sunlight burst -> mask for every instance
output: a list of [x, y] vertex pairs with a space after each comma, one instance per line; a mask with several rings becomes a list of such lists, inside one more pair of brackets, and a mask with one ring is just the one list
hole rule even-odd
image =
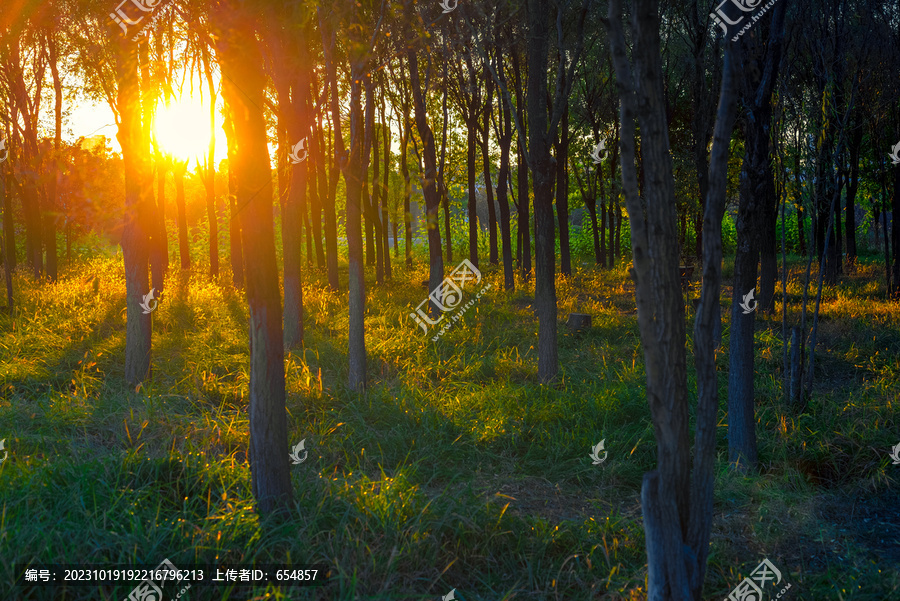
[[161, 150], [183, 160], [202, 157], [207, 152], [210, 134], [208, 107], [194, 101], [183, 99], [168, 105], [159, 105], [155, 123], [154, 134]]

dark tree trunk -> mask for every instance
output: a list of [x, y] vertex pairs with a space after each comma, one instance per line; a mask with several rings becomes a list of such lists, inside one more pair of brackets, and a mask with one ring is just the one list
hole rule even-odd
[[46, 272], [50, 281], [56, 281], [58, 277], [58, 266], [56, 236], [59, 209], [58, 186], [60, 178], [59, 162], [60, 158], [62, 118], [62, 88], [58, 68], [58, 50], [54, 31], [47, 35], [48, 60], [51, 71], [54, 90], [54, 122], [55, 126], [54, 147], [51, 171], [48, 184], [47, 205], [44, 210], [43, 233], [46, 250]]
[[[849, 149], [850, 155], [850, 170], [846, 203], [846, 220], [847, 254], [848, 271], [852, 274], [856, 272], [857, 251], [855, 202], [859, 184], [859, 176], [860, 152], [863, 134], [862, 128], [858, 128], [852, 136]], [[874, 221], [877, 225], [877, 215]]]
[[[512, 258], [510, 209], [508, 199], [508, 187], [510, 167], [509, 163], [512, 134], [511, 111], [508, 104], [501, 99], [502, 111], [502, 120], [500, 120], [500, 131], [499, 142], [501, 154], [498, 178], [497, 197], [500, 215], [501, 242], [502, 248], [504, 271], [504, 289], [508, 291], [515, 290], [515, 283]], [[505, 87], [506, 83], [502, 61], [498, 61], [501, 82]]]
[[[367, 384], [364, 316], [365, 312], [365, 284], [363, 268], [361, 221], [364, 198], [364, 183], [367, 178], [366, 167], [366, 149], [364, 117], [361, 101], [365, 64], [363, 49], [357, 46], [350, 59], [351, 74], [350, 93], [350, 131], [351, 140], [349, 162], [344, 175], [347, 186], [347, 210], [346, 227], [348, 243], [349, 293], [348, 387], [355, 392], [364, 392]], [[335, 123], [341, 118], [339, 112], [334, 115]], [[339, 90], [335, 87], [332, 92], [337, 95]], [[357, 38], [354, 44], [362, 44]], [[354, 20], [358, 20], [358, 16], [354, 13]], [[362, 28], [359, 23], [353, 27]]]
[[241, 221], [238, 217], [237, 192], [237, 185], [234, 168], [236, 157], [236, 141], [234, 131], [234, 125], [230, 115], [226, 113], [224, 117], [223, 126], [227, 141], [227, 150], [229, 169], [228, 175], [229, 205], [229, 231], [230, 253], [233, 285], [240, 290], [244, 285], [244, 272], [242, 238], [240, 223]]
[[[380, 221], [380, 159], [378, 142], [380, 126], [376, 126], [374, 118], [375, 114], [374, 83], [371, 77], [366, 78], [366, 103], [365, 116], [366, 130], [367, 150], [364, 173], [368, 174], [368, 152], [371, 148], [373, 168], [372, 191], [368, 205], [367, 223], [371, 224], [375, 254], [376, 276], [376, 281], [379, 285], [384, 283], [384, 254], [382, 230], [382, 225]], [[369, 229], [367, 226], [367, 245]]]
[[215, 146], [216, 90], [207, 54], [204, 50], [203, 55], [205, 66], [205, 75], [210, 96], [210, 134], [206, 167], [203, 171], [203, 181], [206, 192], [206, 200], [207, 216], [209, 227], [209, 245], [210, 279], [218, 278], [219, 271], [218, 222], [216, 207], [215, 182], [216, 171], [215, 166]]
[[141, 118], [141, 101], [139, 77], [138, 46], [121, 36], [117, 41], [116, 74], [120, 123], [117, 137], [123, 152], [123, 165], [126, 189], [124, 225], [122, 243], [125, 270], [127, 303], [125, 359], [125, 381], [132, 387], [150, 377], [151, 363], [151, 314], [143, 312], [140, 305], [149, 290], [149, 232], [146, 228], [150, 214], [146, 207], [149, 201], [146, 185], [146, 169], [145, 158], [148, 154], [148, 139], [142, 129]]
[[[526, 159], [526, 141], [519, 132], [517, 136], [517, 157], [518, 233], [521, 246], [521, 254], [517, 253], [521, 258], [520, 265], [523, 281], [529, 281], [532, 270], [531, 259], [531, 246], [529, 216], [530, 206], [529, 194], [528, 167]], [[512, 58], [515, 77], [516, 107], [518, 114], [518, 120], [522, 125], [523, 129], [527, 129], [526, 120], [526, 112], [522, 96], [522, 87], [521, 82], [524, 76], [521, 71], [519, 56], [517, 50], [512, 50]]]
[[486, 65], [484, 69], [485, 83], [484, 118], [482, 134], [482, 160], [484, 172], [483, 174], [488, 212], [489, 232], [489, 263], [493, 265], [498, 264], [497, 223], [494, 201], [489, 150], [489, 130], [491, 120], [494, 82], [489, 70]]
[[[745, 130], [745, 154], [741, 174], [740, 200], [736, 225], [737, 233], [737, 250], [735, 259], [729, 355], [730, 361], [728, 380], [728, 423], [729, 463], [742, 471], [754, 470], [757, 463], [756, 422], [754, 416], [754, 341], [755, 311], [747, 315], [741, 307], [743, 300], [757, 285], [756, 269], [760, 251], [759, 243], [768, 244], [767, 229], [774, 229], [773, 212], [777, 218], [773, 176], [769, 157], [772, 92], [778, 77], [783, 33], [784, 2], [774, 8], [771, 23], [771, 35], [743, 42], [748, 48], [747, 60], [749, 66], [754, 61], [766, 66], [764, 71], [749, 69], [758, 75], [748, 77], [745, 83], [744, 102], [748, 106]], [[767, 291], [769, 304], [774, 293], [774, 277]]]
[[150, 253], [150, 259], [152, 287], [162, 292], [164, 288], [164, 276], [168, 268], [168, 252], [167, 235], [165, 227], [165, 182], [167, 169], [165, 159], [157, 153], [155, 163], [157, 170], [157, 205], [156, 218], [151, 238], [152, 246]]
[[186, 170], [187, 161], [181, 162], [176, 159], [173, 165], [173, 172], [176, 190], [176, 200], [179, 237], [180, 261], [182, 271], [190, 268], [191, 262], [188, 235], [186, 214], [184, 184], [184, 178]]
[[[11, 274], [16, 268], [17, 263], [15, 237], [15, 228], [13, 219], [12, 186], [9, 186], [3, 197], [3, 205], [4, 261], [4, 266], [9, 278]], [[6, 166], [0, 162], [0, 178], [6, 178], [7, 171], [3, 168]], [[10, 182], [14, 179], [10, 176], [8, 180], [3, 179]]]
[[3, 263], [7, 295], [7, 303], [6, 310], [8, 315], [13, 315], [14, 303], [12, 281], [12, 274], [13, 264], [15, 260], [15, 248], [13, 244], [11, 251], [9, 242], [11, 235], [12, 228], [7, 226], [12, 225], [11, 196], [7, 189], [6, 183], [7, 179], [7, 174], [3, 163], [0, 163], [0, 200], [3, 204], [4, 210], [3, 216], [4, 242], [2, 246], [4, 250], [3, 255]]
[[[329, 286], [336, 293], [339, 289], [336, 206], [336, 193], [338, 180], [346, 154], [341, 131], [341, 117], [334, 51], [336, 37], [332, 24], [322, 16], [321, 8], [318, 8], [318, 19], [322, 40], [326, 78], [326, 82], [330, 89], [328, 96], [328, 108], [322, 111], [330, 114], [330, 122], [333, 135], [333, 144], [329, 141], [328, 156], [333, 158], [328, 181], [328, 191], [327, 198], [323, 198], [325, 247]], [[324, 153], [325, 144], [320, 130], [319, 138]]]
[[559, 369], [557, 339], [557, 306], [555, 286], [555, 232], [553, 210], [552, 185], [553, 171], [551, 161], [546, 99], [548, 94], [546, 70], [549, 42], [550, 5], [548, 0], [528, 0], [528, 22], [529, 42], [527, 50], [527, 57], [529, 76], [527, 90], [527, 105], [529, 128], [528, 150], [530, 167], [533, 172], [536, 239], [535, 250], [535, 312], [538, 318], [538, 377], [543, 382], [548, 382], [556, 377]]
[[569, 190], [568, 157], [569, 136], [568, 127], [568, 104], [567, 102], [563, 114], [559, 141], [557, 145], [556, 168], [556, 204], [559, 227], [560, 255], [560, 270], [563, 275], [571, 276], [571, 258], [569, 238], [568, 195]]
[[[636, 303], [647, 377], [647, 390], [657, 443], [658, 469], [645, 475], [641, 492], [648, 559], [648, 599], [655, 601], [701, 601], [712, 519], [718, 389], [714, 339], [715, 325], [718, 320], [721, 273], [721, 221], [724, 210], [729, 145], [736, 112], [734, 44], [725, 51], [726, 73], [723, 78], [710, 167], [710, 186], [705, 207], [703, 285], [695, 326], [698, 395], [695, 448], [690, 449], [683, 299], [678, 282], [678, 253], [674, 180], [665, 107], [657, 0], [634, 0], [632, 35], [634, 66], [629, 62], [622, 22], [621, 0], [611, 0], [607, 25], [620, 99], [623, 190], [630, 218]], [[640, 124], [642, 153], [647, 177], [642, 198], [635, 166], [635, 118]]]
[[391, 164], [391, 156], [390, 152], [391, 144], [391, 132], [390, 127], [385, 120], [386, 118], [384, 102], [384, 96], [382, 93], [381, 113], [384, 136], [383, 144], [384, 164], [380, 195], [381, 203], [381, 223], [383, 256], [384, 260], [385, 277], [389, 280], [392, 278], [392, 273], [389, 240], [389, 233], [390, 229], [388, 205], [389, 179]]
[[894, 296], [900, 288], [900, 166], [893, 166], [894, 178], [894, 182], [891, 211], [891, 240], [890, 244], [893, 257], [893, 261], [892, 277]]
[[[450, 220], [449, 197], [445, 184], [444, 171], [447, 144], [448, 118], [448, 89], [445, 84], [443, 91], [442, 110], [443, 115], [442, 130], [442, 138], [440, 156], [440, 162], [437, 174], [437, 189], [443, 210], [445, 230], [446, 260], [448, 264], [452, 264], [453, 260], [451, 223]], [[444, 61], [443, 74], [443, 81], [447, 82], [447, 68], [446, 61]]]
[[247, 296], [249, 307], [250, 370], [249, 394], [250, 444], [249, 452], [252, 489], [260, 513], [286, 512], [292, 501], [292, 490], [289, 472], [282, 322], [272, 207], [273, 198], [265, 121], [263, 112], [265, 76], [261, 69], [262, 58], [252, 26], [250, 15], [242, 14], [228, 1], [214, 6], [212, 16], [217, 32], [217, 45], [226, 105], [234, 124], [236, 146], [234, 166], [244, 251], [247, 259]]
[[[424, 166], [424, 194], [426, 205], [426, 222], [429, 246], [429, 290], [437, 290], [443, 278], [443, 263], [440, 246], [441, 242], [437, 219], [439, 199], [437, 187], [437, 164], [434, 139], [432, 131], [427, 122], [424, 96], [420, 80], [418, 62], [415, 50], [410, 48], [407, 53], [415, 113], [415, 118], [419, 135], [423, 142]], [[437, 317], [439, 308], [431, 301], [432, 317]]]
[[467, 125], [467, 203], [469, 258], [473, 265], [479, 267], [478, 254], [478, 227], [477, 202], [475, 186], [476, 168], [475, 164], [476, 158], [476, 144], [475, 140], [476, 132], [475, 124], [471, 120]]
[[412, 231], [410, 199], [411, 193], [411, 180], [408, 165], [408, 158], [407, 151], [411, 124], [408, 113], [405, 113], [403, 117], [402, 130], [400, 145], [400, 166], [404, 184], [403, 208], [404, 216], [405, 250], [405, 261], [408, 268], [412, 266]]

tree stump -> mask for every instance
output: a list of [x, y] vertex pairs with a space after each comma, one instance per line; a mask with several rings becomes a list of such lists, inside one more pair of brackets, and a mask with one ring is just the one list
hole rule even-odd
[[591, 316], [587, 314], [575, 313], [570, 313], [567, 320], [566, 325], [571, 331], [583, 331], [589, 329], [591, 326]]

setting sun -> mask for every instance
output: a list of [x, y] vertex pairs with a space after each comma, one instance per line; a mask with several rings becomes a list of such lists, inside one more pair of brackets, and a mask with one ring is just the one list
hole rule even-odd
[[182, 100], [168, 105], [160, 104], [155, 122], [154, 135], [163, 152], [171, 154], [180, 159], [193, 159], [204, 156], [208, 148], [210, 132], [208, 107], [193, 100]]

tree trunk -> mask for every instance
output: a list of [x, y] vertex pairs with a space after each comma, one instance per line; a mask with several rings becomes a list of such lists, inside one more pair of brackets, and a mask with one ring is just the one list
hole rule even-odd
[[2, 247], [4, 250], [3, 255], [4, 271], [7, 295], [7, 305], [6, 310], [8, 315], [12, 316], [14, 308], [12, 280], [12, 272], [15, 259], [15, 248], [13, 244], [11, 248], [9, 242], [11, 234], [12, 216], [10, 195], [6, 186], [7, 177], [6, 170], [3, 163], [0, 163], [0, 196], [4, 209], [3, 217], [4, 243]]
[[[409, 49], [407, 53], [410, 75], [410, 81], [413, 94], [415, 113], [415, 118], [419, 135], [423, 142], [424, 166], [424, 193], [426, 205], [426, 222], [429, 246], [429, 290], [437, 290], [443, 279], [443, 261], [440, 247], [441, 243], [437, 220], [439, 198], [437, 188], [437, 165], [433, 133], [427, 121], [424, 96], [420, 80], [417, 57], [414, 49]], [[437, 318], [439, 309], [432, 299], [430, 303], [432, 317]]]
[[[532, 270], [531, 257], [531, 246], [529, 216], [530, 207], [528, 166], [526, 159], [526, 146], [527, 142], [523, 137], [523, 132], [518, 132], [517, 139], [517, 160], [518, 230], [521, 246], [521, 260], [520, 265], [523, 280], [527, 282], [530, 278]], [[518, 51], [514, 49], [511, 53], [515, 77], [516, 109], [518, 113], [518, 120], [522, 125], [523, 129], [527, 129], [526, 109], [522, 97], [522, 81], [525, 76], [521, 68]]]
[[[334, 157], [328, 182], [328, 199], [323, 199], [324, 211], [324, 228], [326, 260], [329, 284], [332, 291], [337, 292], [339, 288], [336, 205], [336, 193], [338, 180], [346, 154], [342, 137], [340, 104], [337, 83], [336, 66], [333, 55], [336, 42], [336, 35], [330, 22], [322, 16], [322, 8], [317, 8], [319, 27], [321, 33], [327, 86], [331, 89], [328, 98], [330, 117], [330, 121], [334, 142], [332, 148], [330, 139], [328, 156]], [[325, 147], [320, 132], [320, 143]]]
[[252, 489], [260, 513], [285, 512], [293, 500], [288, 461], [287, 419], [285, 405], [284, 354], [282, 343], [282, 321], [272, 208], [273, 197], [265, 121], [263, 112], [265, 76], [261, 69], [262, 58], [253, 29], [254, 18], [239, 12], [232, 2], [216, 2], [211, 17], [217, 31], [217, 46], [227, 112], [233, 121], [236, 145], [234, 166], [244, 251], [247, 259], [247, 296], [249, 307], [250, 376], [249, 389], [250, 446], [249, 451]]
[[205, 169], [202, 169], [206, 198], [206, 203], [209, 232], [209, 245], [210, 279], [215, 280], [219, 273], [218, 224], [216, 206], [215, 183], [216, 170], [215, 165], [215, 129], [217, 96], [211, 68], [210, 67], [208, 53], [203, 49], [202, 54], [204, 65], [204, 71], [210, 98], [210, 136]]
[[477, 203], [475, 186], [476, 168], [476, 125], [471, 116], [467, 125], [467, 195], [468, 201], [467, 208], [469, 244], [469, 260], [475, 267], [479, 267], [478, 256], [478, 226]]
[[145, 158], [148, 154], [148, 139], [141, 125], [141, 101], [138, 68], [138, 46], [123, 36], [117, 39], [116, 70], [120, 124], [117, 136], [123, 153], [123, 167], [125, 179], [125, 211], [122, 243], [125, 271], [127, 304], [125, 358], [125, 382], [133, 387], [150, 377], [151, 361], [151, 314], [143, 311], [139, 305], [149, 290], [149, 242], [147, 196]]
[[571, 276], [571, 258], [569, 238], [568, 195], [569, 188], [568, 173], [568, 148], [569, 144], [568, 121], [568, 102], [563, 112], [562, 123], [559, 142], [557, 146], [556, 167], [556, 206], [559, 225], [560, 257], [560, 270], [563, 275]]
[[410, 129], [411, 125], [408, 114], [404, 114], [400, 144], [400, 162], [401, 172], [404, 182], [404, 197], [403, 201], [404, 221], [405, 245], [405, 261], [408, 268], [412, 266], [412, 231], [410, 199], [411, 193], [411, 180], [408, 165], [408, 159], [407, 152]]
[[483, 175], [488, 213], [489, 237], [489, 264], [498, 265], [497, 221], [494, 203], [493, 190], [491, 174], [491, 164], [489, 150], [489, 130], [491, 120], [494, 82], [489, 69], [486, 65], [484, 71], [485, 84], [484, 117], [482, 135], [482, 153]]
[[229, 226], [230, 254], [233, 285], [239, 289], [243, 288], [244, 282], [243, 249], [242, 247], [240, 221], [238, 217], [237, 192], [237, 184], [234, 171], [236, 146], [237, 142], [235, 138], [233, 121], [227, 112], [224, 116], [223, 129], [226, 134], [229, 170], [228, 175], [229, 206], [230, 212]]
[[381, 113], [384, 137], [382, 146], [384, 157], [384, 168], [382, 177], [380, 194], [381, 204], [381, 220], [382, 242], [385, 276], [389, 281], [392, 277], [392, 273], [389, 240], [389, 233], [390, 229], [388, 205], [389, 179], [391, 164], [391, 132], [390, 127], [386, 120], [384, 96], [382, 92]]
[[[355, 392], [364, 392], [367, 384], [364, 316], [365, 312], [365, 285], [363, 269], [361, 221], [364, 186], [364, 181], [367, 177], [366, 168], [366, 140], [363, 111], [361, 101], [365, 64], [361, 40], [351, 40], [357, 45], [350, 58], [351, 77], [350, 88], [350, 113], [351, 141], [349, 162], [344, 174], [347, 190], [347, 210], [346, 227], [348, 243], [349, 288], [348, 387]], [[341, 118], [338, 111], [334, 115], [335, 123]], [[360, 19], [354, 10], [353, 21]], [[333, 90], [336, 98], [338, 91], [336, 86]], [[362, 28], [357, 23], [354, 28]]]
[[173, 166], [173, 173], [175, 181], [178, 228], [179, 232], [179, 244], [181, 269], [186, 270], [190, 269], [191, 263], [186, 214], [184, 184], [184, 178], [186, 170], [187, 161], [179, 161], [176, 159]]
[[[382, 225], [380, 221], [380, 159], [378, 141], [380, 127], [375, 125], [374, 83], [370, 75], [366, 77], [366, 105], [365, 114], [366, 132], [367, 146], [367, 153], [371, 147], [373, 167], [372, 192], [368, 205], [369, 211], [367, 215], [367, 222], [371, 223], [374, 238], [373, 242], [375, 251], [376, 281], [379, 285], [384, 283], [384, 254], [382, 230]], [[366, 154], [365, 172], [368, 177], [368, 154]], [[368, 251], [368, 234], [369, 230], [367, 226], [367, 253]]]
[[535, 247], [535, 312], [538, 318], [538, 378], [545, 383], [555, 378], [559, 370], [557, 339], [557, 306], [555, 286], [555, 232], [553, 211], [552, 184], [553, 171], [550, 154], [550, 140], [548, 136], [547, 101], [548, 90], [546, 70], [549, 42], [550, 5], [548, 0], [528, 0], [528, 22], [529, 42], [527, 50], [528, 69], [530, 74], [527, 91], [527, 104], [529, 128], [528, 150], [530, 167], [534, 177], [534, 195], [536, 242]]
[[[504, 271], [504, 289], [508, 291], [515, 291], [515, 283], [512, 258], [510, 212], [508, 198], [508, 187], [510, 167], [509, 163], [512, 135], [511, 112], [508, 104], [501, 99], [502, 115], [499, 142], [501, 154], [498, 178], [497, 197], [500, 215], [501, 242], [502, 248]], [[505, 87], [506, 83], [502, 62], [498, 61], [501, 82]]]
[[893, 167], [894, 177], [894, 182], [891, 212], [891, 242], [890, 244], [893, 256], [892, 280], [895, 296], [900, 288], [900, 165]]
[[[748, 46], [747, 62], [751, 66], [755, 60], [766, 67], [763, 74], [757, 68], [746, 82], [745, 103], [748, 107], [745, 131], [745, 154], [741, 174], [740, 200], [736, 225], [737, 233], [737, 250], [735, 259], [729, 355], [730, 365], [728, 379], [728, 423], [729, 463], [741, 471], [754, 470], [757, 463], [756, 422], [754, 416], [754, 341], [755, 311], [748, 314], [740, 307], [746, 295], [757, 287], [756, 270], [760, 252], [760, 243], [772, 246], [766, 251], [774, 263], [768, 267], [766, 288], [760, 287], [760, 297], [765, 290], [767, 302], [771, 305], [774, 292], [777, 261], [774, 230], [777, 213], [773, 176], [769, 154], [772, 96], [779, 70], [784, 12], [784, 2], [777, 5], [773, 13], [770, 38], [756, 37], [742, 43]], [[758, 305], [765, 307], [761, 297]]]
[[60, 177], [59, 163], [60, 159], [62, 116], [62, 88], [58, 68], [58, 51], [54, 31], [47, 35], [48, 58], [52, 76], [55, 97], [54, 112], [55, 133], [54, 140], [54, 149], [47, 198], [48, 202], [44, 210], [43, 232], [46, 250], [46, 272], [50, 281], [56, 281], [58, 277], [58, 268], [56, 234], [59, 207], [58, 188]]

